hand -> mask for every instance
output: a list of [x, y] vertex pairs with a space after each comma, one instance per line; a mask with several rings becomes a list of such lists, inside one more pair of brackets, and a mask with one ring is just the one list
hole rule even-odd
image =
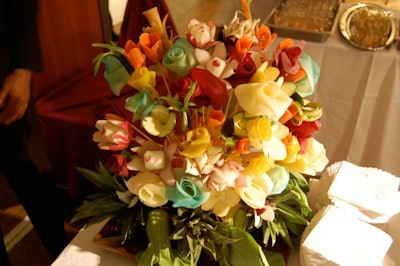
[[17, 120], [21, 119], [24, 115], [26, 111], [29, 102], [31, 85], [32, 71], [25, 69], [17, 69], [7, 76], [0, 91], [0, 124], [7, 125], [12, 123]]

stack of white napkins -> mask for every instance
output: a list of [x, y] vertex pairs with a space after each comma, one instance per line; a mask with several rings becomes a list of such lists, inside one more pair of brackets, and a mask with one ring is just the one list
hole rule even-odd
[[329, 166], [324, 173], [320, 181], [325, 184], [330, 184], [329, 189], [326, 194], [330, 201], [338, 207], [345, 208], [359, 218], [367, 222], [374, 223], [385, 223], [394, 215], [400, 212], [400, 194], [399, 190], [400, 182], [400, 178], [379, 169], [368, 167], [361, 167], [345, 161], [341, 161]]
[[335, 265], [348, 266], [362, 265], [381, 266], [384, 258], [393, 241], [388, 234], [370, 223], [386, 223], [391, 217], [400, 212], [400, 194], [399, 189], [400, 179], [379, 169], [362, 167], [343, 161], [329, 166], [323, 174], [319, 182], [321, 206], [325, 206], [315, 215], [303, 234], [300, 250], [301, 265]]
[[329, 205], [318, 212], [312, 220], [310, 226], [307, 227], [302, 236], [302, 245], [300, 249], [300, 261], [302, 265], [322, 265], [361, 266], [381, 266], [384, 258], [392, 242], [392, 238], [386, 233], [370, 224], [364, 222], [358, 219], [341, 209], [333, 205]]

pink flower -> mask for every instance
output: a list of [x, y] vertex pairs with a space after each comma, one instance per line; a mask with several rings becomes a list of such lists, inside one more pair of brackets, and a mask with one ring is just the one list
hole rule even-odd
[[209, 175], [209, 179], [207, 180], [208, 186], [211, 191], [223, 191], [227, 187], [235, 187], [237, 178], [242, 177], [241, 172], [243, 169], [241, 162], [233, 161], [235, 160], [230, 160], [222, 165], [221, 167], [216, 167], [213, 172]]
[[112, 150], [114, 151], [126, 149], [130, 145], [133, 135], [133, 131], [128, 121], [116, 115], [110, 114], [106, 114], [106, 120], [98, 120], [95, 125], [98, 131], [93, 134], [93, 141], [98, 143], [99, 148], [105, 150]]

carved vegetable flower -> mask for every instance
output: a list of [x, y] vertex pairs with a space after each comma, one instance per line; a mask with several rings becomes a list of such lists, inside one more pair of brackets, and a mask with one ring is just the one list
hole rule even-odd
[[210, 193], [200, 180], [195, 177], [188, 175], [184, 175], [183, 173], [177, 174], [175, 171], [175, 174], [181, 176], [177, 182], [176, 187], [167, 187], [166, 193], [166, 197], [173, 202], [173, 208], [182, 207], [193, 209], [201, 206], [209, 197]]
[[266, 116], [273, 120], [278, 119], [282, 116], [290, 105], [292, 100], [285, 92], [281, 90], [281, 83], [276, 82], [272, 81], [268, 81], [263, 83], [250, 83], [238, 85], [235, 90], [236, 97], [240, 106], [247, 112], [253, 116], [261, 115], [259, 116]]
[[98, 143], [99, 148], [105, 150], [121, 150], [126, 149], [130, 145], [133, 135], [133, 131], [131, 126], [128, 121], [116, 115], [110, 114], [106, 114], [106, 120], [98, 120], [95, 125], [98, 131], [93, 134], [93, 141]]
[[197, 20], [195, 19], [191, 19], [188, 25], [187, 38], [194, 47], [201, 48], [206, 48], [214, 44], [214, 43], [216, 28], [213, 22], [205, 23], [201, 23]]
[[222, 165], [216, 168], [212, 171], [207, 179], [207, 185], [211, 191], [223, 191], [227, 187], [235, 187], [237, 184], [237, 179], [242, 178], [241, 172], [243, 169], [242, 162], [231, 160], [226, 162]]
[[227, 187], [224, 190], [220, 191], [215, 191], [210, 194], [210, 196], [207, 201], [202, 204], [201, 206], [202, 210], [207, 211], [212, 210], [212, 212], [216, 215], [220, 217], [225, 217], [229, 212], [232, 207], [236, 206], [240, 202], [240, 198], [233, 188]]
[[143, 89], [147, 89], [149, 93], [153, 99], [157, 97], [158, 97], [158, 93], [155, 89], [156, 83], [156, 72], [152, 71], [149, 71], [146, 67], [142, 67], [140, 68], [135, 70], [130, 77], [127, 82], [127, 84], [141, 92]]
[[130, 150], [135, 153], [139, 156], [133, 158], [127, 165], [128, 169], [132, 171], [150, 171], [154, 173], [159, 174], [161, 178], [167, 185], [171, 186], [175, 186], [175, 178], [172, 172], [172, 165], [173, 156], [175, 152], [177, 147], [177, 143], [172, 143], [162, 149], [158, 144], [148, 141], [143, 140], [137, 137], [135, 140], [141, 145], [135, 147]]
[[191, 69], [195, 67], [198, 64], [195, 58], [194, 53], [194, 48], [185, 38], [181, 38], [174, 42], [173, 46], [167, 51], [163, 58], [162, 63], [166, 68], [175, 73], [183, 77], [188, 75]]
[[270, 194], [273, 188], [273, 183], [270, 178], [267, 174], [258, 175], [254, 175], [250, 173], [245, 173], [248, 171], [244, 171], [244, 175], [246, 180], [247, 186], [243, 187], [235, 187], [236, 192], [240, 195], [241, 199], [249, 206], [255, 209], [259, 209], [264, 207], [266, 199]]
[[144, 129], [150, 134], [154, 136], [160, 137], [164, 137], [171, 133], [175, 127], [176, 123], [176, 114], [172, 111], [168, 110], [168, 108], [160, 104], [155, 104], [148, 115], [143, 118], [141, 122]]
[[184, 150], [180, 152], [184, 156], [190, 158], [194, 158], [199, 156], [205, 152], [211, 145], [211, 137], [206, 127], [200, 127], [193, 130], [187, 132], [186, 136], [186, 140], [182, 143]]
[[126, 185], [129, 191], [138, 196], [140, 201], [144, 204], [148, 206], [153, 208], [161, 206], [167, 203], [168, 200], [165, 197], [166, 186], [158, 174], [146, 171], [148, 172], [140, 172], [126, 181]]

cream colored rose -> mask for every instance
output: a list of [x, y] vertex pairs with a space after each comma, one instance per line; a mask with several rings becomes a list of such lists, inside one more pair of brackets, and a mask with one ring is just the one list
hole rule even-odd
[[162, 181], [161, 177], [151, 172], [140, 172], [136, 175], [131, 177], [126, 183], [128, 190], [132, 193], [138, 196], [140, 201], [144, 204], [152, 208], [161, 206], [167, 203], [168, 200], [166, 199], [165, 194], [166, 186], [164, 182]]
[[257, 175], [259, 176], [244, 173], [247, 185], [246, 187], [235, 187], [236, 192], [240, 195], [241, 199], [249, 206], [255, 209], [259, 209], [264, 208], [266, 199], [271, 192], [273, 188], [273, 183], [270, 178], [267, 174]]
[[290, 105], [293, 100], [280, 88], [280, 82], [270, 81], [260, 83], [251, 83], [241, 84], [237, 86], [235, 90], [235, 94], [239, 104], [249, 115], [254, 116], [266, 116], [270, 119], [275, 120], [279, 119], [285, 112]]
[[314, 176], [315, 175], [319, 172], [323, 171], [328, 162], [327, 156], [326, 155], [326, 151], [323, 145], [315, 139], [314, 138], [310, 138], [307, 143], [306, 150], [304, 154], [300, 155], [302, 157], [306, 160], [307, 164], [307, 166], [306, 171], [302, 172], [305, 174]]
[[143, 158], [145, 167], [150, 171], [164, 169], [166, 166], [166, 160], [164, 151], [158, 150], [149, 150], [144, 153]]

